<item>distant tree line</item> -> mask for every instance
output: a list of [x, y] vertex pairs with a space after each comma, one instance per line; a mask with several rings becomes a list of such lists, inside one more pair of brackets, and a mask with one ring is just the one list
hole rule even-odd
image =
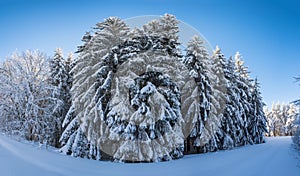
[[267, 122], [268, 130], [267, 136], [291, 136], [295, 133], [297, 126], [295, 123], [296, 117], [297, 119], [298, 110], [297, 106], [293, 103], [289, 104], [285, 104], [275, 103], [277, 104], [273, 104], [271, 109], [265, 108], [265, 113], [268, 123]]

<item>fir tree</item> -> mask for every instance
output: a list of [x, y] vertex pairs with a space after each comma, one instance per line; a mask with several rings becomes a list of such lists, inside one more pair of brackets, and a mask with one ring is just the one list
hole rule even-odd
[[[293, 102], [295, 110], [294, 113], [294, 123], [293, 121], [295, 132], [294, 130], [293, 138], [292, 138], [295, 145], [298, 150], [300, 150], [300, 99], [297, 100]], [[300, 78], [297, 78], [297, 80], [300, 80]]]
[[[210, 65], [211, 65], [208, 54], [201, 40], [198, 36], [194, 36], [187, 46], [187, 52], [184, 61], [184, 63], [190, 71], [190, 74], [194, 79], [197, 85], [195, 90], [191, 90], [199, 94], [199, 99], [197, 98], [191, 99], [195, 102], [191, 103], [199, 110], [195, 111], [198, 114], [190, 114], [189, 119], [185, 119], [185, 129], [191, 129], [191, 131], [187, 138], [185, 142], [185, 152], [188, 153], [200, 152], [201, 148], [200, 146], [207, 144], [210, 139], [210, 131], [204, 126], [208, 124], [218, 126], [210, 114], [211, 105], [212, 89], [211, 84], [209, 79], [210, 69]], [[192, 123], [192, 128], [188, 127], [189, 123]]]
[[222, 149], [230, 149], [236, 146], [240, 146], [240, 138], [241, 140], [243, 134], [242, 130], [244, 125], [239, 112], [239, 104], [238, 104], [240, 96], [238, 95], [239, 90], [237, 86], [237, 76], [235, 70], [235, 66], [232, 57], [230, 57], [227, 61], [225, 67], [224, 74], [226, 81], [226, 87], [227, 91], [226, 96], [226, 107], [224, 111], [224, 116], [222, 120], [222, 129], [225, 135], [222, 137], [224, 137], [222, 141], [223, 141]]
[[244, 61], [241, 59], [241, 55], [238, 51], [235, 56], [235, 66], [236, 70], [235, 70], [238, 76], [237, 79], [237, 86], [239, 90], [239, 113], [242, 119], [243, 123], [243, 127], [241, 130], [242, 133], [240, 141], [241, 142], [239, 145], [253, 144], [253, 141], [251, 136], [249, 133], [250, 124], [252, 120], [253, 116], [251, 113], [253, 111], [251, 101], [251, 78], [250, 80], [249, 75], [248, 68], [244, 65]]
[[[56, 51], [54, 56], [52, 60], [50, 60], [50, 73], [49, 80], [50, 84], [52, 84], [54, 88], [52, 94], [52, 98], [56, 99], [57, 103], [53, 111], [53, 118], [55, 118], [57, 122], [56, 127], [57, 131], [56, 131], [54, 144], [57, 148], [59, 145], [59, 139], [62, 133], [62, 124], [63, 120], [67, 113], [70, 107], [70, 97], [71, 99], [70, 91], [71, 85], [69, 80], [70, 78], [69, 71], [67, 70], [69, 66], [67, 62], [66, 63], [63, 57], [62, 51], [59, 47]], [[68, 60], [71, 60], [70, 56]]]
[[226, 61], [226, 60], [219, 47], [217, 46], [215, 50], [211, 59], [212, 64], [211, 65], [211, 74], [210, 78], [212, 86], [211, 109], [211, 114], [210, 112], [211, 117], [217, 125], [213, 127], [213, 128], [208, 125], [211, 129], [210, 128], [211, 139], [208, 144], [204, 146], [203, 150], [206, 152], [207, 151], [215, 151], [219, 149], [223, 145], [221, 140], [224, 136], [224, 134], [221, 128], [221, 122], [224, 117], [223, 118], [223, 113], [225, 109], [226, 105], [226, 81], [224, 76], [224, 72]]
[[[180, 109], [180, 88], [182, 88], [184, 81], [180, 80], [180, 85], [177, 85], [180, 65], [176, 65], [177, 53], [176, 47], [175, 43], [168, 39], [155, 36], [133, 34], [135, 38], [113, 48], [111, 52], [107, 55], [101, 64], [98, 74], [99, 85], [96, 96], [96, 102], [97, 112], [93, 119], [84, 119], [87, 124], [86, 131], [91, 139], [97, 141], [97, 146], [106, 152], [112, 154], [112, 157], [117, 160], [135, 162], [165, 160], [182, 157], [183, 153], [183, 136], [181, 130], [182, 119]], [[188, 76], [187, 72], [182, 71], [181, 74]], [[175, 76], [175, 80], [171, 79], [168, 75]], [[181, 64], [178, 59], [177, 64]], [[182, 70], [185, 67], [181, 65]]]
[[260, 87], [257, 78], [256, 78], [254, 82], [252, 90], [252, 94], [251, 99], [252, 97], [252, 101], [251, 103], [253, 108], [254, 108], [252, 112], [254, 113], [250, 122], [249, 128], [249, 132], [252, 137], [253, 142], [257, 144], [265, 142], [264, 135], [265, 137], [265, 132], [267, 132], [267, 127], [266, 125], [267, 121], [263, 110], [264, 104], [262, 101], [261, 93], [260, 92]]
[[[80, 122], [88, 119], [92, 119], [96, 116], [95, 103], [95, 96], [98, 85], [97, 75], [104, 57], [112, 48], [112, 47], [125, 41], [129, 29], [125, 23], [118, 18], [114, 17], [110, 17], [103, 22], [96, 25], [94, 34], [87, 33], [83, 37], [82, 41], [85, 42], [83, 46], [78, 48], [80, 55], [75, 61], [74, 67], [72, 68], [71, 72], [73, 76], [73, 82], [71, 90], [72, 94], [72, 105], [64, 121], [64, 125], [68, 124], [61, 138], [62, 143], [65, 145], [62, 149], [63, 152], [77, 156], [97, 159], [101, 159], [100, 150], [95, 148], [96, 142], [86, 137], [87, 131], [85, 131], [85, 123], [81, 124]], [[87, 152], [81, 147], [88, 146], [89, 153]], [[77, 138], [85, 139], [83, 141]]]

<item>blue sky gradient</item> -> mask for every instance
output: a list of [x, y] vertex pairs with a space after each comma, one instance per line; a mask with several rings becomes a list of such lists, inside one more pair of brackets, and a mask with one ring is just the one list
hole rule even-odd
[[191, 25], [200, 31], [211, 44], [212, 46], [219, 45], [227, 58], [239, 50], [251, 72], [252, 78], [257, 77], [261, 83], [264, 101], [269, 105], [273, 102], [289, 102], [300, 97], [300, 88], [293, 77], [300, 76], [300, 58], [298, 53], [300, 46], [300, 2], [293, 0], [209, 0], [111, 0], [107, 1], [95, 0], [0, 0], [0, 61], [17, 50], [21, 52], [30, 49], [38, 49], [52, 56], [56, 47], [61, 47], [66, 53], [75, 51], [77, 46], [81, 44], [81, 36], [97, 23], [110, 16], [117, 16], [123, 19], [144, 15], [162, 15], [166, 13], [174, 14], [179, 19]]

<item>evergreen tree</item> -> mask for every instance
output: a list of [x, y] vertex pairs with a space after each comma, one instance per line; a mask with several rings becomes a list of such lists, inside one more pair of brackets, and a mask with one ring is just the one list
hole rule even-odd
[[299, 108], [298, 108], [296, 103], [293, 102], [289, 104], [289, 107], [287, 111], [288, 119], [286, 122], [285, 127], [285, 135], [290, 136], [294, 135], [296, 131], [298, 125], [295, 124], [295, 120], [296, 121], [299, 114], [298, 115]]
[[271, 128], [270, 124], [272, 124], [271, 121], [270, 116], [271, 118], [271, 113], [268, 108], [269, 107], [265, 107], [263, 110], [267, 121], [267, 129], [266, 136], [272, 136], [270, 135], [271, 131], [271, 129], [270, 126]]
[[281, 117], [285, 117], [283, 118], [282, 119], [282, 124], [283, 124], [280, 130], [280, 134], [281, 133], [280, 135], [286, 135], [288, 134], [287, 128], [289, 120], [288, 109], [289, 111], [289, 106], [285, 104], [282, 104], [281, 109]]
[[211, 108], [210, 115], [213, 120], [213, 121], [218, 125], [213, 127], [208, 124], [208, 126], [210, 129], [211, 139], [208, 144], [204, 146], [203, 150], [205, 151], [203, 152], [210, 151], [215, 151], [219, 149], [223, 144], [222, 139], [224, 138], [224, 134], [221, 128], [221, 122], [224, 117], [223, 118], [223, 113], [225, 109], [226, 105], [226, 80], [224, 75], [224, 71], [226, 63], [226, 60], [219, 47], [217, 46], [215, 50], [211, 59], [212, 63], [211, 68], [211, 74], [210, 78], [212, 86]]
[[226, 107], [224, 111], [224, 117], [222, 120], [222, 129], [225, 135], [224, 134], [223, 144], [221, 148], [224, 149], [230, 149], [236, 146], [240, 146], [240, 140], [242, 137], [243, 122], [241, 116], [239, 112], [239, 105], [238, 103], [240, 98], [238, 92], [239, 92], [239, 88], [237, 86], [237, 75], [235, 71], [235, 64], [232, 57], [230, 57], [227, 61], [225, 67], [224, 74], [226, 81], [226, 87], [227, 91], [226, 96]]
[[[295, 145], [298, 150], [300, 150], [300, 99], [293, 102], [293, 103], [296, 110], [295, 109], [295, 113], [294, 118], [295, 118], [294, 123], [293, 121], [295, 132], [294, 130], [293, 138], [292, 138]], [[300, 80], [300, 78], [297, 78], [297, 80]]]
[[241, 59], [241, 55], [238, 51], [235, 56], [235, 65], [237, 76], [238, 74], [237, 84], [239, 91], [239, 113], [242, 119], [243, 123], [242, 133], [240, 141], [242, 143], [239, 145], [253, 144], [253, 142], [252, 138], [249, 133], [250, 124], [252, 120], [253, 116], [252, 116], [251, 112], [253, 112], [253, 108], [251, 102], [251, 78], [250, 80], [249, 75], [248, 68], [244, 65], [244, 61]]
[[261, 93], [260, 92], [260, 87], [257, 78], [256, 78], [254, 82], [252, 90], [252, 94], [251, 99], [252, 97], [252, 101], [251, 103], [253, 108], [254, 108], [252, 112], [253, 112], [252, 117], [253, 117], [250, 121], [249, 128], [249, 132], [252, 137], [253, 142], [257, 144], [265, 142], [264, 135], [266, 131], [267, 133], [267, 125], [266, 127], [267, 121], [263, 110], [264, 104], [262, 101]]
[[[71, 61], [66, 62], [63, 57], [62, 51], [59, 47], [56, 51], [54, 56], [52, 60], [50, 60], [50, 70], [49, 83], [53, 85], [54, 89], [52, 93], [52, 98], [56, 99], [57, 103], [53, 111], [53, 118], [55, 118], [57, 122], [56, 127], [57, 131], [56, 131], [54, 144], [57, 148], [59, 145], [59, 139], [62, 133], [62, 124], [63, 120], [67, 113], [70, 107], [70, 97], [71, 99], [70, 91], [71, 85], [69, 80], [70, 78], [68, 69], [69, 65], [66, 64]], [[71, 60], [70, 56], [68, 59]]]
[[[167, 160], [182, 157], [183, 153], [183, 136], [181, 130], [182, 119], [180, 109], [180, 90], [183, 86], [184, 81], [176, 79], [183, 79], [178, 73], [184, 74], [188, 77], [187, 73], [180, 69], [185, 67], [179, 63], [177, 56], [177, 44], [168, 39], [150, 35], [140, 35], [137, 33], [131, 35], [136, 36], [131, 40], [129, 39], [125, 42], [113, 48], [111, 52], [107, 54], [98, 73], [99, 86], [96, 95], [96, 102], [97, 112], [93, 119], [86, 119], [82, 122], [87, 124], [86, 129], [91, 140], [97, 141], [97, 147], [106, 152], [112, 155], [113, 159], [117, 160], [134, 162]], [[167, 28], [163, 30], [173, 30]]]
[[[209, 79], [210, 69], [210, 65], [211, 65], [208, 54], [206, 50], [203, 45], [203, 41], [197, 36], [194, 36], [187, 46], [187, 50], [185, 58], [183, 61], [184, 63], [190, 71], [190, 74], [194, 79], [197, 85], [193, 91], [199, 94], [199, 99], [191, 99], [195, 102], [191, 103], [198, 109], [197, 114], [190, 115], [189, 119], [185, 119], [185, 129], [191, 129], [191, 131], [187, 138], [185, 142], [185, 152], [190, 153], [201, 152], [201, 147], [208, 143], [210, 139], [210, 130], [204, 126], [209, 124], [216, 127], [219, 125], [213, 119], [214, 116], [210, 116], [210, 111], [212, 104], [211, 105], [212, 89], [211, 84]], [[192, 128], [188, 127], [189, 123], [192, 123]]]
[[[83, 37], [82, 41], [85, 42], [83, 46], [78, 48], [80, 54], [76, 60], [71, 72], [73, 76], [73, 82], [71, 90], [72, 94], [72, 105], [64, 121], [63, 125], [67, 125], [65, 131], [61, 137], [61, 140], [64, 145], [61, 151], [68, 154], [75, 156], [85, 157], [97, 159], [101, 158], [100, 150], [95, 148], [95, 141], [87, 138], [92, 136], [86, 136], [86, 127], [87, 119], [94, 119], [96, 111], [95, 96], [99, 84], [97, 76], [105, 55], [112, 49], [112, 47], [124, 42], [128, 34], [129, 29], [125, 23], [116, 17], [110, 17], [103, 22], [96, 25], [94, 34], [87, 33]], [[82, 121], [86, 122], [81, 124]], [[84, 140], [79, 140], [80, 138]]]

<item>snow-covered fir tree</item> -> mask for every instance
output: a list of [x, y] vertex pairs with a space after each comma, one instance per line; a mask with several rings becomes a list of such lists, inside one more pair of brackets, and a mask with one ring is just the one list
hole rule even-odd
[[[190, 72], [191, 77], [193, 77], [197, 85], [195, 90], [191, 90], [199, 95], [199, 99], [193, 97], [192, 107], [196, 108], [195, 112], [198, 114], [190, 114], [189, 118], [185, 120], [185, 129], [191, 130], [185, 141], [185, 153], [199, 153], [201, 149], [204, 145], [208, 143], [211, 138], [211, 132], [207, 125], [210, 124], [210, 127], [216, 128], [219, 126], [218, 121], [215, 121], [214, 116], [210, 114], [211, 105], [212, 93], [212, 87], [209, 78], [210, 74], [212, 74], [210, 68], [211, 64], [210, 62], [208, 53], [203, 45], [203, 41], [197, 36], [194, 36], [187, 46], [186, 50], [187, 50], [185, 58], [183, 61], [188, 68]], [[192, 122], [192, 128], [187, 126]]]
[[244, 62], [241, 57], [242, 57], [238, 51], [235, 55], [235, 67], [237, 75], [237, 86], [239, 90], [239, 113], [242, 119], [243, 123], [242, 133], [240, 141], [241, 142], [239, 145], [253, 144], [253, 141], [251, 136], [249, 133], [250, 124], [252, 120], [253, 116], [252, 117], [251, 112], [253, 112], [253, 108], [251, 102], [251, 83], [252, 81], [249, 76], [249, 72], [247, 67], [245, 66]]
[[252, 141], [256, 144], [262, 143], [265, 142], [264, 135], [267, 131], [267, 120], [266, 118], [263, 110], [264, 104], [262, 100], [260, 89], [260, 87], [257, 77], [254, 81], [251, 92], [252, 95], [251, 96], [252, 114], [249, 127], [249, 132], [252, 137]]
[[221, 122], [223, 118], [223, 114], [225, 109], [226, 103], [226, 80], [224, 76], [224, 72], [226, 61], [226, 59], [218, 46], [216, 46], [216, 50], [215, 48], [212, 58], [211, 56], [211, 70], [210, 79], [212, 87], [211, 106], [210, 114], [210, 118], [212, 118], [214, 123], [218, 125], [214, 126], [211, 126], [210, 123], [207, 125], [209, 127], [211, 138], [209, 142], [209, 143], [204, 146], [203, 147], [203, 152], [214, 151], [218, 150], [220, 147], [221, 149], [220, 145], [223, 145], [221, 139], [223, 138], [224, 134], [221, 128]]
[[[73, 76], [73, 83], [71, 91], [72, 93], [72, 105], [62, 125], [67, 126], [61, 138], [62, 144], [65, 146], [60, 150], [66, 153], [75, 156], [85, 157], [97, 159], [100, 159], [100, 150], [95, 147], [96, 143], [89, 143], [84, 133], [85, 131], [80, 128], [80, 120], [93, 119], [96, 115], [96, 109], [95, 98], [96, 90], [99, 85], [99, 83], [97, 79], [98, 71], [101, 67], [102, 61], [106, 54], [111, 50], [113, 46], [117, 45], [125, 41], [129, 29], [125, 23], [116, 17], [110, 17], [103, 22], [96, 25], [94, 34], [86, 33], [81, 40], [85, 42], [83, 46], [79, 48], [79, 56], [75, 61], [74, 67], [71, 72]], [[88, 148], [88, 152], [84, 149], [82, 149], [83, 147]], [[77, 138], [85, 139], [82, 141]], [[81, 125], [85, 127], [85, 124]]]
[[70, 55], [67, 62], [63, 57], [62, 49], [58, 48], [55, 52], [54, 58], [50, 60], [50, 71], [49, 82], [54, 88], [52, 93], [52, 97], [57, 100], [57, 103], [53, 111], [53, 118], [55, 118], [57, 122], [56, 127], [57, 130], [55, 136], [55, 146], [59, 148], [59, 139], [62, 133], [62, 123], [70, 107], [71, 94], [70, 93], [71, 85], [69, 69], [72, 57], [71, 59]]
[[[88, 138], [97, 142], [97, 147], [109, 154], [116, 160], [136, 162], [145, 161], [156, 161], [182, 157], [183, 153], [183, 136], [181, 127], [182, 119], [180, 108], [180, 91], [183, 86], [184, 81], [177, 79], [182, 79], [180, 73], [189, 77], [188, 72], [180, 69], [185, 69], [184, 65], [179, 62], [177, 50], [177, 41], [172, 41], [164, 36], [154, 35], [146, 35], [132, 34], [135, 38], [129, 39], [121, 45], [115, 46], [103, 61], [98, 73], [98, 79], [100, 84], [97, 90], [97, 112], [95, 117], [91, 119], [87, 118], [83, 120], [83, 124], [87, 124], [85, 131], [87, 131]], [[157, 23], [162, 25], [168, 21], [162, 22], [160, 18]], [[163, 32], [170, 33], [165, 30], [172, 30], [174, 29], [164, 28]], [[147, 32], [141, 32], [141, 34], [145, 34]]]
[[[297, 100], [293, 102], [295, 108], [294, 115], [294, 119], [295, 119], [293, 123], [295, 130], [293, 136], [293, 138], [292, 138], [295, 145], [298, 150], [300, 150], [300, 99]], [[300, 80], [300, 78], [297, 78], [297, 80]]]
[[235, 71], [235, 65], [234, 61], [232, 57], [231, 57], [227, 60], [224, 71], [224, 75], [226, 80], [226, 108], [225, 108], [223, 117], [222, 122], [222, 129], [224, 134], [223, 139], [222, 138], [223, 143], [221, 147], [223, 149], [230, 149], [236, 146], [239, 146], [243, 133], [242, 131], [243, 129], [243, 121], [239, 112], [239, 104], [238, 104], [240, 96], [239, 95], [239, 90], [237, 86], [237, 75]]
[[[299, 151], [300, 149], [300, 99], [297, 100], [293, 102], [294, 106], [294, 115], [293, 115], [295, 120], [294, 121], [293, 123], [295, 130], [293, 138], [293, 141], [295, 145], [298, 149]], [[300, 77], [297, 77], [296, 80], [298, 82], [300, 81]]]

